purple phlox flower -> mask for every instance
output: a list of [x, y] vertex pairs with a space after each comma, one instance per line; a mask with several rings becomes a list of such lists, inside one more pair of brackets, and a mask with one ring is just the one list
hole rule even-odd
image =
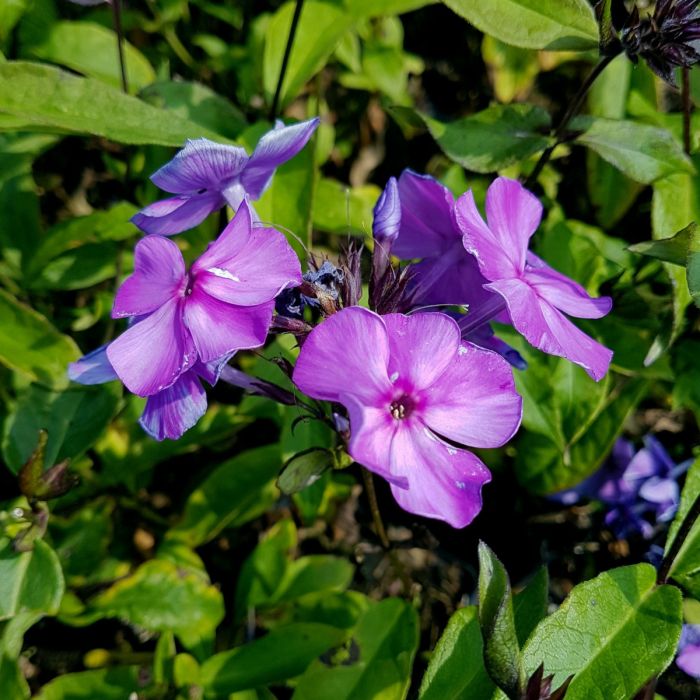
[[490, 473], [480, 459], [465, 449], [458, 449], [452, 443], [480, 448], [500, 447], [512, 437], [520, 423], [523, 402], [515, 390], [511, 367], [498, 355], [462, 341], [456, 322], [442, 313], [392, 314], [383, 316], [359, 307], [350, 307], [331, 316], [313, 330], [302, 347], [293, 375], [294, 383], [309, 396], [342, 404], [348, 411], [350, 423], [349, 454], [361, 464], [389, 481], [393, 494], [400, 506], [409, 512], [446, 521], [455, 527], [465, 527], [481, 509], [481, 487], [490, 480]]
[[658, 0], [655, 5], [653, 16], [641, 16], [638, 7], [634, 7], [623, 25], [620, 36], [621, 45], [630, 59], [636, 63], [641, 55], [653, 72], [671, 85], [676, 85], [674, 73], [675, 68], [680, 66], [689, 68], [700, 61], [700, 8], [697, 0]]
[[683, 627], [678, 647], [678, 652], [676, 658], [676, 665], [687, 674], [696, 679], [700, 680], [700, 624], [684, 624]]
[[612, 304], [610, 297], [591, 298], [579, 284], [556, 271], [528, 250], [529, 240], [541, 222], [542, 204], [516, 180], [499, 177], [489, 187], [486, 200], [487, 224], [482, 218], [477, 208], [471, 190], [461, 196], [456, 204], [456, 220], [463, 234], [463, 247], [476, 258], [480, 270], [486, 280], [485, 289], [495, 293], [498, 303], [492, 308], [493, 298], [485, 307], [492, 316], [505, 309], [511, 324], [533, 345], [544, 352], [565, 358], [583, 367], [596, 382], [606, 374], [612, 357], [612, 352], [577, 328], [564, 314], [581, 318], [600, 318], [610, 311]]
[[[195, 424], [206, 412], [207, 404], [206, 394], [200, 380], [204, 380], [213, 386], [232, 355], [225, 356], [209, 363], [196, 362], [191, 369], [185, 372], [170, 386], [148, 397], [139, 423], [150, 436], [159, 441], [166, 439], [177, 439]], [[84, 385], [100, 384], [119, 379], [110, 362], [107, 353], [108, 345], [104, 345], [69, 365], [68, 374], [71, 380]]]
[[211, 213], [227, 204], [237, 211], [246, 196], [251, 200], [258, 200], [268, 186], [276, 167], [295, 156], [306, 144], [319, 124], [319, 118], [313, 119], [286, 127], [280, 121], [260, 139], [252, 155], [248, 155], [243, 147], [219, 144], [204, 138], [187, 141], [185, 147], [169, 162], [150, 177], [158, 187], [176, 196], [150, 204], [131, 219], [133, 223], [148, 234], [172, 235], [194, 227], [200, 223]]
[[390, 260], [392, 247], [399, 234], [401, 219], [401, 209], [397, 179], [391, 177], [387, 183], [374, 208], [373, 215], [373, 229], [374, 247], [372, 257], [372, 275], [370, 281], [369, 295], [371, 308], [376, 309], [381, 308], [383, 300], [390, 296], [395, 296], [396, 289], [390, 289], [395, 286], [400, 276], [391, 267]]
[[344, 281], [343, 271], [328, 260], [325, 260], [318, 269], [312, 268], [303, 274], [303, 281], [311, 285], [315, 296], [304, 294], [305, 286], [286, 289], [276, 299], [276, 309], [279, 314], [292, 318], [303, 318], [303, 307], [320, 308], [321, 302], [317, 296], [322, 295], [333, 303], [338, 300], [341, 287]]
[[526, 365], [516, 350], [495, 337], [488, 321], [493, 320], [508, 320], [501, 312], [500, 297], [482, 288], [488, 281], [481, 273], [474, 257], [466, 252], [462, 240], [462, 233], [456, 221], [454, 196], [448, 189], [432, 177], [405, 170], [397, 181], [400, 209], [394, 215], [392, 227], [398, 224], [398, 235], [392, 243], [391, 253], [403, 259], [422, 258], [417, 264], [411, 265], [407, 291], [413, 304], [418, 307], [448, 305], [466, 305], [470, 312], [458, 321], [465, 340], [501, 354], [516, 367], [522, 368]]
[[188, 273], [179, 249], [173, 241], [160, 236], [146, 236], [136, 245], [134, 272], [118, 289], [112, 312], [112, 317], [142, 317], [109, 345], [106, 351], [111, 366], [130, 391], [141, 396], [152, 396], [171, 386], [198, 362], [208, 363], [241, 349], [259, 347], [265, 342], [272, 318], [275, 298], [280, 291], [301, 282], [301, 273], [298, 258], [281, 233], [253, 224], [249, 203], [245, 199], [236, 215], [222, 233], [194, 263]]

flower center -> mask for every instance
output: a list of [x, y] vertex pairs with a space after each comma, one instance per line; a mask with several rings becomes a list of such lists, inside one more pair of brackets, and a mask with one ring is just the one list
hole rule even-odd
[[415, 406], [414, 401], [406, 394], [391, 402], [389, 409], [392, 416], [395, 420], [401, 420], [407, 418], [413, 410]]

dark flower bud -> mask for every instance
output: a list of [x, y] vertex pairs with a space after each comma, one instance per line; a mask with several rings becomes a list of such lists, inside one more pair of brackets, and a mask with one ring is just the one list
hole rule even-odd
[[522, 700], [563, 700], [565, 697], [573, 676], [569, 676], [557, 690], [552, 691], [553, 674], [544, 678], [544, 664], [542, 663], [536, 670], [529, 679]]
[[350, 241], [347, 248], [340, 258], [339, 265], [343, 273], [343, 282], [340, 288], [340, 296], [344, 308], [358, 305], [362, 294], [361, 256], [362, 246], [358, 246], [354, 241]]
[[401, 208], [397, 180], [391, 177], [373, 209], [373, 236], [376, 244], [385, 249], [388, 255], [394, 242], [398, 236], [401, 220]]
[[31, 501], [36, 500], [49, 500], [63, 495], [77, 483], [77, 477], [68, 471], [69, 461], [65, 460], [44, 471], [45, 452], [49, 434], [44, 430], [40, 430], [36, 448], [28, 460], [22, 467], [18, 475], [20, 491]]

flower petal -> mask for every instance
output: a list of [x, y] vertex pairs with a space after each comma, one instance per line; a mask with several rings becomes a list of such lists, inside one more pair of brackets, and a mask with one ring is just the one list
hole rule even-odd
[[144, 319], [134, 324], [108, 346], [107, 353], [110, 362], [122, 381], [132, 393], [142, 396], [150, 396], [172, 385], [196, 360], [195, 348], [190, 335], [182, 322], [182, 311], [179, 299], [172, 299]]
[[485, 287], [502, 295], [505, 300], [512, 324], [534, 347], [553, 355], [563, 357], [583, 367], [596, 382], [606, 374], [612, 357], [611, 351], [584, 333], [545, 300], [541, 299], [525, 281], [516, 278], [491, 282]]
[[184, 321], [192, 336], [199, 358], [203, 362], [209, 362], [238, 350], [259, 347], [264, 344], [271, 322], [274, 305], [273, 301], [255, 306], [239, 306], [226, 303], [210, 296], [201, 290], [197, 289], [186, 299], [184, 306]]
[[[485, 349], [493, 351], [500, 355], [512, 366], [520, 370], [527, 369], [527, 363], [517, 350], [509, 345], [504, 341], [497, 337], [489, 323], [485, 323], [472, 330], [463, 335], [463, 339]], [[460, 319], [467, 320], [467, 317], [461, 317], [456, 320], [461, 329]]]
[[398, 185], [401, 209], [401, 220], [399, 234], [392, 247], [392, 254], [405, 259], [418, 258], [438, 255], [453, 245], [461, 236], [453, 215], [454, 198], [449, 190], [433, 178], [426, 175], [420, 175], [410, 170], [404, 170], [399, 179]]
[[580, 318], [600, 318], [606, 315], [612, 309], [612, 301], [610, 297], [592, 298], [583, 287], [571, 279], [553, 269], [533, 253], [528, 253], [526, 269], [524, 277], [535, 290], [539, 296], [561, 311], [569, 315]]
[[246, 191], [252, 199], [258, 199], [267, 187], [276, 167], [289, 160], [302, 150], [313, 134], [320, 123], [320, 118], [314, 118], [291, 126], [284, 126], [281, 122], [273, 129], [263, 135], [243, 171], [241, 181]]
[[696, 679], [700, 680], [700, 645], [698, 646], [688, 646], [677, 656], [676, 663], [679, 668], [687, 674]]
[[311, 332], [304, 343], [296, 363], [293, 378], [296, 385], [307, 395], [320, 399], [344, 402], [343, 397], [347, 395], [357, 398], [363, 405], [377, 407], [384, 404], [393, 390], [387, 371], [389, 356], [389, 343], [384, 322], [380, 316], [360, 307], [349, 307], [326, 319]]
[[188, 371], [181, 376], [173, 385], [148, 398], [144, 411], [139, 421], [140, 425], [150, 436], [159, 441], [166, 438], [174, 440], [178, 439], [202, 417], [206, 411], [207, 405], [206, 393], [194, 372]]
[[492, 448], [499, 447], [508, 441], [518, 429], [522, 415], [522, 399], [517, 393], [511, 368], [501, 356], [468, 343], [463, 343], [447, 367], [425, 393], [426, 401], [421, 418], [436, 433], [462, 444], [482, 448]]
[[218, 359], [207, 362], [199, 362], [193, 367], [193, 371], [201, 378], [208, 382], [213, 387], [218, 381], [223, 370], [235, 353], [227, 353], [227, 354]]
[[199, 224], [210, 214], [223, 206], [224, 200], [218, 192], [206, 192], [201, 194], [183, 195], [155, 202], [142, 210], [131, 218], [132, 223], [146, 233], [160, 235], [172, 235], [193, 228]]
[[381, 245], [390, 250], [393, 243], [399, 235], [401, 220], [401, 206], [398, 185], [396, 178], [390, 177], [373, 210], [373, 235], [376, 245]]
[[417, 313], [412, 315], [392, 314], [383, 316], [388, 336], [390, 352], [388, 371], [392, 385], [408, 393], [424, 390], [431, 386], [456, 358], [460, 344], [460, 331], [455, 321], [444, 314], [438, 313]]
[[283, 289], [300, 285], [302, 281], [300, 262], [296, 254], [282, 234], [272, 228], [254, 228], [245, 246], [232, 258], [215, 267], [202, 271], [197, 277], [198, 288], [221, 301], [246, 306], [261, 304], [274, 299]]
[[176, 296], [185, 283], [185, 265], [181, 252], [175, 243], [166, 238], [158, 236], [147, 236], [138, 242], [135, 249], [134, 273], [124, 281], [117, 291], [111, 315], [115, 318], [148, 314]]
[[71, 380], [84, 385], [89, 385], [100, 384], [115, 380], [119, 378], [109, 361], [106, 352], [108, 346], [104, 345], [85, 355], [77, 361], [69, 364], [68, 371], [68, 375]]
[[391, 472], [394, 477], [404, 476], [408, 481], [407, 489], [392, 484], [391, 490], [399, 505], [409, 512], [446, 521], [455, 528], [461, 528], [469, 524], [482, 508], [481, 487], [491, 479], [489, 471], [479, 458], [470, 452], [453, 448], [437, 438], [421, 422], [416, 421], [411, 424], [402, 425], [395, 435], [391, 445]]
[[190, 194], [202, 189], [220, 190], [225, 182], [239, 175], [248, 161], [248, 155], [242, 147], [219, 144], [204, 138], [187, 140], [184, 148], [177, 153], [175, 157], [151, 176], [151, 181], [165, 191], [177, 194]]

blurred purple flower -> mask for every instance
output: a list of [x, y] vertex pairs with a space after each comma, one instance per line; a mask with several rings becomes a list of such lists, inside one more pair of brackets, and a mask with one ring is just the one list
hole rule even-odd
[[151, 180], [160, 188], [177, 196], [153, 203], [132, 217], [132, 222], [148, 234], [172, 235], [194, 227], [200, 223], [211, 213], [227, 204], [237, 211], [246, 196], [251, 200], [257, 200], [266, 189], [276, 168], [297, 154], [306, 144], [319, 124], [319, 118], [313, 119], [286, 127], [279, 120], [274, 128], [263, 135], [250, 157], [242, 147], [219, 144], [203, 138], [187, 141], [185, 147], [169, 162], [151, 176]]
[[678, 647], [678, 651], [676, 659], [676, 665], [687, 674], [700, 681], [700, 624], [684, 624]]
[[111, 4], [111, 0], [68, 0], [74, 4], [78, 4], [84, 6], [94, 6], [100, 4]]
[[158, 394], [172, 385], [198, 362], [208, 363], [240, 349], [258, 347], [264, 343], [271, 323], [275, 296], [286, 287], [301, 284], [301, 273], [298, 259], [282, 234], [272, 229], [254, 226], [249, 203], [244, 200], [233, 220], [186, 273], [184, 260], [176, 244], [160, 236], [146, 236], [136, 245], [134, 273], [119, 287], [112, 311], [113, 318], [140, 317], [127, 330], [109, 345], [106, 351], [110, 365], [131, 392], [141, 396]]
[[[218, 360], [207, 363], [196, 362], [192, 368], [184, 373], [169, 387], [147, 398], [146, 404], [139, 422], [142, 427], [150, 436], [159, 441], [166, 439], [178, 439], [205, 414], [207, 406], [207, 397], [200, 380], [204, 380], [213, 386], [217, 381], [222, 370], [232, 355], [226, 355]], [[104, 345], [69, 365], [68, 375], [71, 380], [84, 385], [100, 384], [119, 379], [108, 358], [107, 351], [108, 345]]]
[[532, 345], [545, 352], [565, 358], [583, 367], [592, 378], [598, 381], [606, 374], [613, 353], [578, 329], [564, 314], [581, 318], [599, 318], [609, 313], [612, 303], [609, 297], [591, 298], [580, 285], [556, 271], [528, 250], [529, 240], [540, 224], [543, 205], [517, 181], [499, 177], [490, 185], [486, 199], [487, 224], [482, 218], [477, 208], [471, 190], [461, 196], [456, 205], [456, 221], [462, 232], [464, 248], [476, 258], [481, 273], [485, 279], [484, 289], [496, 294], [496, 304], [491, 297], [482, 309], [476, 309], [477, 318], [487, 320], [506, 310], [510, 322]]
[[651, 435], [644, 437], [645, 447], [635, 453], [632, 443], [622, 438], [618, 439], [610, 456], [599, 470], [574, 488], [552, 495], [552, 499], [567, 505], [573, 504], [583, 499], [600, 501], [607, 506], [605, 523], [621, 540], [637, 533], [648, 539], [654, 534], [654, 523], [671, 521], [678, 507], [680, 492], [677, 479], [689, 468], [690, 460], [677, 465], [673, 462], [661, 443]]
[[381, 316], [357, 306], [339, 311], [314, 329], [303, 344], [292, 378], [299, 388], [311, 397], [343, 404], [349, 412], [351, 436], [347, 450], [354, 459], [390, 482], [392, 492], [402, 509], [421, 515], [441, 519], [458, 528], [468, 525], [481, 509], [481, 487], [491, 479], [488, 470], [478, 457], [464, 449], [457, 449], [449, 441], [480, 448], [500, 447], [514, 435], [521, 421], [522, 401], [516, 391], [511, 369], [499, 355], [461, 341], [459, 329], [453, 320], [441, 313], [393, 314]]

